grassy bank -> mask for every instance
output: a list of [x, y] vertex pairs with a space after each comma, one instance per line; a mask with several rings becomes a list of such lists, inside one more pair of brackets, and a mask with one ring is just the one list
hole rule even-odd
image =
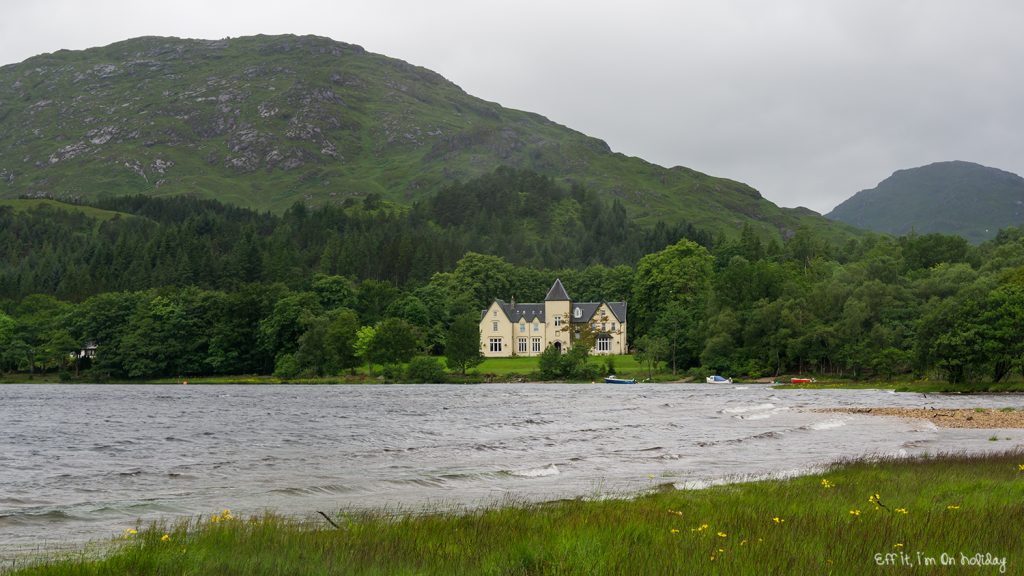
[[[407, 366], [392, 367], [390, 379], [381, 375], [386, 372], [383, 366], [377, 365], [371, 374], [365, 365], [343, 374], [318, 377], [279, 378], [272, 375], [225, 375], [174, 377], [131, 380], [109, 380], [108, 383], [143, 384], [180, 384], [186, 380], [191, 384], [354, 384], [407, 383], [403, 375]], [[900, 392], [929, 393], [1024, 393], [1024, 379], [1019, 377], [999, 383], [980, 383], [956, 385], [934, 380], [860, 380], [821, 378], [815, 382], [796, 384], [786, 383], [789, 377], [777, 377], [781, 383], [773, 386], [778, 389], [890, 389]], [[447, 372], [446, 382], [456, 384], [543, 381], [539, 371], [538, 356], [523, 356], [506, 358], [488, 358], [465, 375]], [[673, 374], [662, 365], [649, 376], [647, 370], [632, 355], [590, 356], [589, 363], [596, 368], [600, 380], [605, 375], [613, 373], [620, 377], [657, 382], [704, 381], [702, 372]], [[0, 375], [0, 383], [93, 383], [85, 373], [79, 379], [64, 377], [55, 372], [33, 374], [15, 373]], [[738, 383], [752, 381], [740, 376], [734, 378]], [[436, 357], [441, 366], [445, 366], [445, 357]], [[769, 383], [771, 378], [761, 378], [760, 382]]]
[[[1024, 452], [979, 457], [948, 456], [932, 459], [849, 463], [821, 474], [793, 479], [725, 485], [701, 490], [665, 490], [632, 500], [575, 501], [515, 506], [462, 515], [397, 516], [386, 513], [335, 515], [336, 529], [321, 520], [300, 522], [269, 515], [245, 519], [203, 518], [169, 527], [152, 526], [126, 538], [117, 552], [102, 560], [71, 560], [23, 569], [16, 574], [580, 574], [934, 574], [998, 574], [1005, 558], [1005, 574], [1024, 571], [1024, 542], [1019, 527], [1024, 514]], [[979, 554], [998, 565], [975, 566]]]
[[[318, 377], [281, 378], [270, 375], [228, 375], [173, 377], [132, 380], [111, 380], [107, 383], [146, 384], [181, 384], [184, 380], [191, 384], [373, 384], [387, 382], [382, 375], [385, 367], [375, 366], [372, 373], [363, 365], [348, 373]], [[519, 381], [540, 381], [538, 357], [523, 356], [510, 358], [488, 358], [467, 374], [447, 373], [447, 382], [456, 384]], [[592, 356], [589, 361], [602, 376], [610, 371], [622, 377], [644, 379], [647, 374], [632, 355], [617, 355], [613, 356]], [[55, 372], [34, 374], [20, 373], [0, 375], [0, 383], [92, 383], [86, 374], [78, 378], [63, 377]], [[678, 378], [668, 373], [660, 372], [654, 374], [653, 381], [669, 381]], [[404, 382], [401, 376], [390, 379], [395, 382]], [[437, 357], [442, 366], [446, 366], [444, 357]], [[403, 374], [406, 367], [401, 366], [396, 371]]]

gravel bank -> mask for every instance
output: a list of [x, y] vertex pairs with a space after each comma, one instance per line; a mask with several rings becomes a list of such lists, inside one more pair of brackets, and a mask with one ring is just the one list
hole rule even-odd
[[1024, 410], [965, 409], [937, 408], [835, 408], [819, 410], [823, 412], [837, 412], [921, 419], [929, 420], [937, 426], [947, 428], [991, 428], [995, 429], [1024, 428]]

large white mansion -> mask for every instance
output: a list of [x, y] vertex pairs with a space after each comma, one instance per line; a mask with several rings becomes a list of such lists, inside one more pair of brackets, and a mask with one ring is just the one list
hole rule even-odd
[[482, 311], [480, 326], [481, 347], [484, 357], [537, 356], [551, 344], [563, 352], [572, 347], [573, 341], [579, 337], [579, 328], [588, 323], [597, 335], [592, 353], [597, 354], [624, 354], [628, 352], [626, 329], [626, 302], [572, 302], [560, 280], [556, 278], [543, 303], [507, 303], [497, 299], [486, 309]]

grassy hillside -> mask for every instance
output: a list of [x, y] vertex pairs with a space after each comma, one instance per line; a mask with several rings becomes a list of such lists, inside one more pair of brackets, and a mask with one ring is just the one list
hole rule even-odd
[[80, 214], [99, 223], [116, 218], [135, 218], [135, 215], [87, 206], [74, 205], [49, 199], [0, 199], [0, 208], [9, 207], [15, 212], [24, 212], [41, 209], [60, 210]]
[[528, 169], [593, 188], [605, 196], [619, 198], [639, 224], [684, 221], [733, 236], [749, 221], [762, 235], [788, 235], [802, 225], [820, 229], [828, 237], [843, 239], [854, 232], [832, 225], [813, 212], [778, 208], [745, 184], [678, 167], [668, 169], [611, 151], [605, 143], [534, 114], [509, 109], [474, 97], [434, 72], [324, 37], [258, 36], [214, 41], [145, 37], [83, 51], [59, 51], [0, 68], [0, 197], [88, 198], [102, 195], [195, 193], [248, 207], [280, 211], [298, 200], [314, 205], [373, 195], [409, 204], [446, 183], [487, 173], [502, 165]]
[[873, 189], [861, 191], [835, 208], [827, 217], [869, 230], [901, 235], [911, 232], [957, 234], [974, 243], [992, 239], [1001, 228], [1024, 225], [1024, 178], [1012, 173], [967, 162], [955, 161], [935, 163], [930, 165], [896, 172]]

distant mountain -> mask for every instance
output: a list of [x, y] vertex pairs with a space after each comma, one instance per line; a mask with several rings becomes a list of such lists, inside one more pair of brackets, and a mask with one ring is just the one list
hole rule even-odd
[[146, 36], [80, 52], [63, 50], [0, 68], [0, 197], [51, 197], [69, 199], [136, 193], [155, 195], [192, 193], [248, 207], [280, 211], [300, 200], [313, 205], [363, 198], [374, 193], [403, 204], [419, 200], [445, 184], [489, 173], [502, 164], [588, 186], [608, 199], [619, 198], [635, 223], [684, 222], [734, 236], [747, 222], [763, 234], [787, 236], [803, 225], [833, 238], [853, 234], [812, 212], [779, 208], [745, 184], [680, 167], [668, 169], [611, 151], [606, 143], [531, 113], [513, 110], [473, 97], [432, 71], [322, 37], [285, 35], [246, 37], [211, 41]]
[[949, 161], [896, 172], [873, 189], [861, 191], [839, 205], [825, 217], [865, 229], [901, 235], [911, 232], [957, 234], [975, 243], [993, 238], [1000, 228], [1024, 225], [1024, 178], [1009, 172], [964, 161]]

